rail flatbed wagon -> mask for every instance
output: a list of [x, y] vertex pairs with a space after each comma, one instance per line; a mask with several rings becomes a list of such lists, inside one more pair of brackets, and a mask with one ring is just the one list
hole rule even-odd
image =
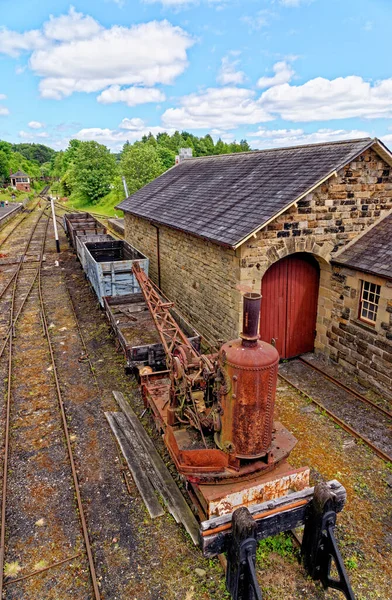
[[67, 235], [72, 246], [76, 249], [76, 237], [80, 235], [99, 235], [106, 234], [107, 230], [100, 222], [87, 212], [80, 213], [69, 213], [64, 215], [64, 227]]
[[109, 296], [123, 296], [133, 294], [140, 293], [140, 288], [132, 268], [135, 262], [139, 263], [142, 270], [148, 275], [149, 259], [144, 255], [125, 241], [119, 240], [112, 241], [92, 242], [85, 243], [84, 264], [84, 268], [87, 276], [98, 297], [101, 306], [104, 306], [103, 298]]
[[[139, 366], [151, 366], [154, 371], [166, 368], [166, 354], [154, 322], [142, 293], [136, 293], [123, 296], [114, 296], [104, 297], [104, 306], [108, 319], [125, 355], [128, 367], [132, 369]], [[171, 312], [175, 320], [187, 337], [195, 349], [199, 352], [201, 344], [201, 335], [173, 308]]]
[[77, 256], [80, 262], [83, 269], [85, 269], [85, 254], [86, 250], [85, 243], [93, 243], [107, 241], [116, 241], [110, 234], [91, 234], [89, 235], [75, 235], [76, 245], [76, 250]]

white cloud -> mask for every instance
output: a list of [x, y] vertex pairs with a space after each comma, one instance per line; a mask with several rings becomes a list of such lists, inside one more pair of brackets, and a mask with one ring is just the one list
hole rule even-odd
[[30, 60], [31, 69], [43, 78], [40, 85], [41, 94], [45, 97], [58, 99], [78, 91], [92, 92], [101, 90], [111, 85], [143, 85], [149, 87], [158, 83], [171, 84], [187, 67], [187, 49], [194, 43], [189, 35], [179, 27], [174, 27], [167, 21], [155, 21], [127, 28], [115, 26], [102, 32], [88, 40], [81, 40], [34, 52]]
[[18, 132], [18, 137], [28, 140], [33, 140], [37, 138], [48, 138], [50, 137], [48, 133], [46, 132], [38, 132], [34, 131], [28, 132], [22, 130]]
[[43, 34], [47, 39], [65, 42], [76, 40], [88, 39], [97, 34], [104, 28], [91, 16], [76, 12], [75, 8], [71, 6], [68, 14], [57, 17], [50, 15], [49, 20], [43, 25]]
[[22, 51], [31, 51], [45, 46], [47, 42], [43, 36], [41, 31], [37, 30], [32, 30], [22, 33], [10, 30], [5, 27], [0, 27], [0, 53], [6, 54], [15, 57], [19, 56]]
[[280, 61], [273, 66], [273, 70], [275, 75], [271, 77], [262, 77], [258, 80], [257, 85], [260, 88], [267, 88], [287, 83], [291, 80], [295, 73], [291, 66], [285, 61]]
[[3, 100], [7, 98], [8, 97], [4, 94], [0, 94], [0, 100]]
[[199, 0], [143, 0], [144, 2], [148, 4], [152, 4], [159, 3], [166, 7], [178, 7], [187, 5], [192, 4], [197, 4]]
[[314, 0], [279, 0], [279, 3], [283, 5], [283, 6], [292, 7], [297, 7], [303, 4], [309, 4]]
[[221, 88], [211, 88], [179, 98], [179, 106], [167, 109], [162, 116], [163, 124], [170, 127], [190, 129], [212, 129], [226, 131], [242, 125], [248, 125], [272, 121], [278, 118], [288, 121], [297, 122], [327, 121], [337, 119], [360, 118], [370, 119], [381, 118], [392, 118], [392, 78], [373, 83], [365, 82], [361, 77], [351, 76], [330, 80], [319, 77], [311, 80], [302, 85], [294, 86], [288, 83], [277, 83], [276, 79], [282, 76], [292, 76], [290, 71], [275, 69], [277, 75], [269, 81], [270, 87], [258, 97], [253, 90], [242, 87], [229, 86]]
[[357, 76], [349, 76], [330, 80], [319, 77], [311, 80], [300, 86], [292, 86], [287, 83], [270, 88], [263, 93], [259, 101], [264, 110], [271, 114], [278, 115], [285, 120], [303, 122], [350, 118], [392, 118], [392, 79], [388, 79], [377, 82], [373, 85]]
[[316, 143], [337, 141], [345, 139], [353, 139], [369, 137], [369, 132], [358, 130], [346, 130], [320, 129], [311, 133], [307, 133], [302, 129], [283, 129], [273, 130], [261, 129], [257, 131], [249, 133], [248, 136], [258, 138], [252, 141], [251, 147], [265, 148], [282, 147]]
[[5, 116], [9, 115], [9, 111], [10, 112], [8, 108], [0, 106], [0, 116]]
[[232, 129], [240, 125], [258, 123], [268, 121], [273, 119], [260, 105], [254, 97], [256, 93], [249, 89], [232, 87], [211, 88], [199, 93], [194, 93], [180, 99], [181, 108], [169, 108], [162, 116], [163, 125], [176, 128], [184, 128], [205, 129], [216, 128], [224, 130]]
[[24, 130], [20, 130], [22, 131], [19, 131], [18, 136], [19, 137], [23, 139], [30, 139], [32, 137], [32, 133], [30, 132], [25, 132]]
[[120, 124], [119, 127], [121, 129], [125, 129], [129, 130], [134, 131], [142, 130], [145, 126], [145, 122], [142, 119], [138, 118], [124, 118]]
[[[192, 5], [198, 4], [203, 0], [143, 0], [144, 3], [149, 4], [161, 4], [163, 7], [176, 8], [186, 7]], [[205, 0], [207, 4], [214, 5], [218, 7], [221, 7], [231, 2], [231, 0]]]
[[109, 104], [119, 102], [124, 102], [130, 107], [145, 103], [156, 102], [160, 102], [166, 99], [165, 94], [156, 88], [152, 88], [132, 87], [123, 89], [118, 85], [113, 85], [102, 92], [97, 98], [98, 102], [105, 104]]
[[[39, 87], [42, 98], [60, 99], [69, 96], [75, 92], [97, 92], [105, 90], [111, 86], [141, 86], [150, 88], [158, 84], [171, 84], [188, 66], [187, 51], [194, 43], [194, 39], [183, 29], [173, 26], [166, 20], [143, 23], [127, 27], [115, 25], [106, 29], [90, 16], [78, 12], [71, 6], [68, 13], [57, 17], [51, 16], [43, 25], [41, 30], [28, 31], [21, 33], [3, 28], [0, 32], [0, 53], [17, 56], [23, 51], [30, 52], [29, 67], [41, 79]], [[133, 95], [141, 99], [141, 93], [121, 89], [125, 102], [132, 101]], [[113, 90], [99, 99], [111, 98]], [[155, 92], [157, 98], [162, 101], [162, 93]], [[145, 97], [152, 96], [151, 92], [147, 92]]]
[[238, 60], [230, 61], [230, 58], [227, 56], [222, 58], [222, 62], [220, 71], [217, 78], [218, 83], [224, 85], [233, 84], [235, 85], [244, 83], [245, 77], [245, 73], [236, 69], [239, 62]]
[[28, 126], [32, 129], [40, 129], [44, 127], [44, 124], [40, 122], [36, 121], [30, 121], [28, 124]]
[[86, 128], [82, 129], [71, 137], [86, 141], [93, 140], [106, 145], [115, 150], [119, 150], [126, 141], [133, 142], [139, 140], [145, 135], [151, 134], [156, 135], [165, 131], [170, 134], [174, 134], [174, 129], [170, 129], [157, 126], [149, 127], [142, 119], [136, 118], [129, 119], [124, 118], [117, 129], [101, 128]]
[[268, 26], [271, 18], [276, 16], [275, 13], [268, 9], [262, 9], [252, 16], [246, 15], [240, 18], [242, 21], [247, 24], [252, 31], [257, 31]]

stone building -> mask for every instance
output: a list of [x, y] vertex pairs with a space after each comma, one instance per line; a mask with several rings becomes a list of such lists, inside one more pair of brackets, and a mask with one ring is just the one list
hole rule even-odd
[[17, 172], [10, 175], [11, 185], [14, 189], [27, 192], [31, 192], [30, 183], [30, 177], [25, 173], [21, 171], [17, 171]]
[[[340, 256], [342, 249], [387, 215], [392, 208], [392, 154], [378, 139], [366, 139], [189, 159], [183, 161], [121, 203], [118, 208], [125, 212], [125, 238], [150, 258], [150, 274], [163, 291], [173, 300], [208, 339], [228, 339], [237, 337], [241, 326], [242, 296], [245, 291], [261, 291], [263, 297], [260, 330], [261, 338], [274, 343], [284, 359], [316, 349], [355, 368], [339, 345], [331, 326], [339, 327], [347, 322], [347, 307], [341, 300], [348, 292], [338, 290], [336, 268], [332, 261]], [[379, 363], [385, 360], [381, 355], [371, 368], [381, 373]], [[386, 352], [392, 352], [392, 342], [385, 337]], [[358, 302], [358, 292], [353, 301]]]
[[332, 260], [331, 287], [329, 297], [330, 307], [321, 318], [326, 328], [326, 335], [318, 346], [332, 358], [341, 364], [364, 383], [371, 383], [373, 387], [381, 389], [384, 395], [392, 397], [392, 215], [391, 213], [345, 247]]

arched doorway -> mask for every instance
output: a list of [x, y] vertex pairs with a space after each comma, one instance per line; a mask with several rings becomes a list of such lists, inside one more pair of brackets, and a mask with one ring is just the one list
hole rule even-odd
[[277, 349], [281, 357], [285, 359], [294, 357], [307, 352], [313, 351], [315, 335], [319, 286], [319, 266], [314, 257], [307, 253], [297, 253], [286, 257], [275, 263], [267, 270], [262, 280], [262, 296], [260, 326], [260, 336], [262, 340], [275, 343]]

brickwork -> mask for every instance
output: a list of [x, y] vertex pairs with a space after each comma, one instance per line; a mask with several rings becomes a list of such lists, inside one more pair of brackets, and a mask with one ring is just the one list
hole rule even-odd
[[[161, 267], [161, 288], [168, 297], [175, 302], [180, 310], [205, 337], [212, 340], [222, 339], [227, 340], [237, 336], [239, 329], [241, 295], [238, 284], [240, 278], [239, 259], [236, 252], [206, 241], [163, 226], [159, 226], [160, 263]], [[157, 237], [157, 229], [148, 222], [132, 215], [125, 214], [125, 239], [150, 258], [150, 275], [154, 282], [158, 284]]]
[[[322, 298], [322, 304], [318, 318], [318, 329], [321, 333], [316, 341], [316, 351], [324, 353], [354, 375], [364, 385], [376, 388], [382, 395], [392, 397], [392, 282], [372, 275], [361, 273], [346, 267], [333, 266], [331, 270], [324, 270], [321, 275], [320, 294]], [[359, 307], [362, 279], [381, 286], [381, 293], [375, 326], [359, 320]]]

